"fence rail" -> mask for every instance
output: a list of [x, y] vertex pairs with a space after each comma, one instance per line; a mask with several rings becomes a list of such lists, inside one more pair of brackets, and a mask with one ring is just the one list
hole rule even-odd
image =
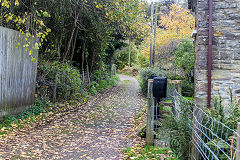
[[[196, 160], [202, 160], [200, 159], [209, 160], [240, 160], [240, 156], [239, 152], [240, 146], [240, 139], [239, 135], [240, 131], [240, 122], [238, 125], [238, 132], [226, 125], [220, 121], [212, 117], [206, 112], [191, 101], [187, 99], [180, 94], [179, 94], [174, 85], [169, 85], [168, 90], [168, 94], [169, 98], [171, 98], [173, 103], [172, 110], [173, 115], [178, 119], [185, 119], [186, 124], [189, 128], [191, 136], [191, 159]], [[155, 106], [149, 106], [150, 109]]]

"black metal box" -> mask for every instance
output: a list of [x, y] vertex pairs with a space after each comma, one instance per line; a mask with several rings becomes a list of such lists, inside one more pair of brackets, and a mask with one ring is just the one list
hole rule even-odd
[[153, 96], [156, 98], [166, 98], [167, 92], [167, 78], [165, 77], [154, 77], [153, 86]]

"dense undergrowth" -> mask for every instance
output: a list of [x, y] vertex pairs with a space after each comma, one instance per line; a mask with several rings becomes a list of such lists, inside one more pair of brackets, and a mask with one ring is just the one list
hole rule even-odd
[[[179, 113], [179, 117], [177, 117], [172, 114], [165, 116], [159, 123], [166, 134], [170, 135], [170, 145], [174, 155], [180, 159], [189, 159], [191, 154], [192, 140], [192, 131], [188, 124], [189, 120], [189, 116], [186, 112], [186, 107], [181, 105], [181, 110]], [[231, 90], [229, 91], [231, 102], [227, 104], [223, 104], [223, 100], [220, 94], [214, 98], [214, 105], [211, 109], [205, 108], [206, 115], [207, 115], [220, 122], [232, 129], [236, 131], [237, 129], [237, 125], [240, 119], [240, 112], [239, 105], [236, 101], [232, 96]], [[232, 144], [236, 137], [231, 134], [224, 134], [228, 137], [222, 138], [227, 141], [224, 142], [216, 137], [224, 137], [221, 132], [227, 133], [227, 129], [218, 129], [222, 127], [218, 123], [218, 127], [214, 127], [215, 123], [214, 121], [209, 122], [208, 116], [204, 116], [202, 123], [203, 126], [209, 126], [210, 132], [214, 132], [215, 136], [211, 137], [213, 142], [206, 141], [205, 143], [208, 145], [209, 149], [215, 150], [216, 144], [218, 145], [219, 149], [223, 150], [227, 150], [229, 149], [228, 145], [222, 144], [225, 143]], [[219, 152], [215, 155], [219, 157], [224, 157], [228, 159], [223, 153]], [[202, 135], [203, 140], [205, 135]], [[234, 145], [236, 145], [234, 141]]]
[[130, 147], [123, 150], [124, 154], [124, 159], [129, 160], [129, 159], [144, 160], [150, 159], [152, 160], [157, 159], [155, 160], [163, 159], [170, 160], [174, 160], [176, 159], [173, 154], [172, 150], [169, 148], [162, 148], [146, 145], [145, 144], [145, 139], [142, 139], [138, 136], [141, 136], [142, 137], [144, 133], [142, 132], [145, 125], [146, 119], [146, 117], [147, 107], [144, 107], [134, 118], [134, 124], [135, 124], [131, 132], [132, 134], [129, 136], [138, 140], [138, 144], [137, 142], [135, 146]]
[[15, 129], [19, 129], [25, 127], [31, 128], [36, 127], [43, 123], [50, 121], [56, 118], [62, 114], [66, 114], [72, 111], [77, 110], [75, 108], [82, 104], [87, 100], [95, 95], [95, 94], [100, 93], [112, 87], [116, 84], [119, 79], [119, 77], [115, 75], [112, 75], [105, 70], [98, 70], [91, 74], [91, 78], [89, 82], [85, 83], [82, 80], [82, 76], [77, 68], [73, 66], [68, 64], [64, 64], [57, 61], [52, 62], [42, 61], [38, 66], [38, 71], [36, 92], [35, 97], [35, 103], [26, 110], [17, 115], [11, 115], [6, 117], [0, 121], [0, 135], [7, 134], [11, 132]]
[[170, 148], [160, 148], [152, 146], [146, 146], [142, 147], [141, 145], [138, 145], [132, 148], [128, 148], [124, 150], [126, 160], [130, 159], [141, 160], [158, 160], [162, 159], [169, 160], [176, 160], [172, 154], [172, 152]]

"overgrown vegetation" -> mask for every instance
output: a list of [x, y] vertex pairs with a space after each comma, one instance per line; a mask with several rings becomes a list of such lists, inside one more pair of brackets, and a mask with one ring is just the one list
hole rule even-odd
[[36, 91], [38, 95], [44, 98], [50, 98], [50, 100], [57, 101], [61, 101], [66, 100], [64, 101], [76, 100], [80, 101], [83, 97], [85, 91], [84, 90], [84, 86], [80, 72], [78, 69], [70, 65], [61, 63], [58, 61], [51, 62], [45, 61], [40, 61], [38, 65], [38, 71], [37, 86]]
[[[52, 103], [50, 98], [53, 93], [50, 85], [45, 84], [46, 87], [41, 88], [41, 87], [38, 88], [39, 94], [35, 101], [34, 105], [30, 106], [28, 110], [24, 111], [17, 115], [11, 115], [3, 119], [0, 123], [0, 134], [5, 134], [10, 132], [16, 129], [27, 127], [33, 128], [39, 125], [39, 123], [43, 123], [46, 121], [50, 121], [58, 117], [59, 113], [67, 113], [73, 111], [77, 106], [82, 104], [86, 100], [88, 93], [93, 95], [97, 93], [102, 92], [105, 90], [110, 88], [115, 85], [119, 78], [118, 76], [112, 76], [105, 80], [101, 80], [97, 84], [94, 80], [88, 90], [84, 90], [85, 96], [84, 94], [78, 95], [74, 92], [77, 88], [70, 89], [62, 85], [59, 87], [57, 87], [58, 90], [56, 94], [58, 98], [57, 99], [58, 103]], [[64, 97], [63, 91], [69, 92], [69, 97]], [[74, 80], [69, 82], [69, 86], [74, 83]], [[75, 70], [74, 69], [70, 70], [72, 75]], [[49, 80], [51, 80], [51, 76], [49, 75]], [[57, 71], [61, 71], [61, 68]], [[75, 101], [69, 101], [73, 99]], [[75, 78], [80, 78], [76, 76]], [[83, 85], [79, 86], [80, 88]], [[60, 82], [56, 82], [60, 84]], [[41, 93], [44, 92], [45, 94]], [[59, 103], [62, 102], [63, 104]]]
[[77, 68], [71, 65], [61, 63], [58, 61], [53, 62], [41, 61], [38, 66], [38, 72], [36, 94], [35, 93], [36, 99], [34, 105], [30, 106], [28, 110], [24, 111], [17, 115], [11, 115], [3, 119], [0, 123], [0, 134], [10, 133], [12, 130], [24, 127], [33, 127], [47, 120], [42, 119], [52, 119], [56, 118], [59, 113], [66, 113], [72, 110], [79, 105], [84, 102], [90, 95], [94, 95], [103, 91], [110, 88], [116, 84], [119, 79], [119, 77], [115, 75], [112, 75], [103, 70], [98, 70], [93, 73], [91, 77], [92, 81], [86, 84], [82, 80], [82, 76]]
[[190, 157], [190, 153], [191, 139], [192, 135], [191, 130], [187, 124], [188, 120], [188, 114], [186, 114], [184, 106], [181, 106], [181, 110], [178, 117], [172, 114], [168, 115], [165, 115], [165, 116], [159, 123], [164, 130], [167, 131], [164, 133], [170, 136], [170, 146], [173, 153], [178, 159], [189, 159]]
[[141, 160], [152, 159], [152, 160], [156, 159], [156, 160], [160, 159], [173, 160], [177, 160], [172, 154], [172, 153], [171, 149], [167, 148], [161, 148], [150, 146], [145, 146], [143, 147], [139, 145], [133, 148], [128, 148], [124, 150], [125, 155], [124, 158], [124, 159], [128, 160], [129, 159]]
[[159, 69], [161, 68], [157, 67], [146, 67], [148, 68], [143, 68], [140, 70], [139, 77], [140, 86], [142, 90], [142, 91], [145, 95], [147, 94], [148, 84], [148, 79], [152, 79], [153, 74], [154, 75], [159, 76], [166, 76], [166, 73], [163, 71]]
[[37, 98], [35, 101], [34, 105], [30, 106], [28, 110], [24, 111], [19, 114], [15, 116], [14, 115], [10, 115], [2, 120], [0, 122], [0, 135], [8, 133], [16, 129], [22, 128], [27, 126], [30, 127], [35, 127], [31, 125], [33, 124], [33, 123], [43, 119], [46, 118], [47, 114], [50, 110], [51, 106], [53, 106], [53, 104], [51, 103], [46, 99]]
[[[229, 152], [229, 146], [225, 144], [226, 143], [216, 137], [220, 137], [224, 140], [229, 144], [236, 146], [236, 136], [227, 132], [229, 132], [227, 128], [223, 128], [222, 125], [217, 124], [215, 121], [216, 120], [224, 124], [230, 128], [236, 131], [237, 129], [237, 125], [240, 119], [240, 112], [239, 105], [236, 101], [232, 96], [231, 89], [229, 89], [229, 93], [231, 101], [229, 104], [223, 103], [223, 99], [220, 94], [214, 98], [214, 106], [209, 109], [206, 108], [205, 110], [207, 114], [203, 116], [202, 125], [210, 129], [212, 131], [207, 131], [201, 130], [204, 132], [203, 137], [208, 136], [211, 138], [213, 138], [212, 141], [206, 140], [206, 138], [202, 138], [211, 150], [215, 150], [217, 146], [223, 150], [215, 154], [219, 157], [226, 158], [226, 156], [221, 152], [224, 151], [227, 153]], [[186, 159], [190, 158], [191, 149], [192, 145], [192, 132], [190, 126], [192, 123], [191, 117], [188, 110], [187, 107], [191, 106], [188, 101], [184, 99], [179, 99], [184, 103], [180, 103], [181, 108], [178, 112], [178, 116], [172, 115], [174, 114], [169, 115], [165, 115], [165, 117], [159, 121], [159, 125], [165, 130], [165, 134], [168, 134], [170, 137], [170, 146], [173, 153], [177, 158], [182, 159]], [[209, 119], [208, 116], [209, 116], [214, 119]], [[211, 137], [210, 134], [216, 134]], [[234, 151], [231, 156], [233, 157]]]
[[223, 123], [229, 127], [235, 130], [237, 130], [237, 125], [240, 120], [240, 104], [232, 97], [232, 93], [231, 89], [229, 89], [229, 93], [231, 101], [230, 103], [226, 104], [223, 103], [223, 99], [221, 95], [220, 94], [214, 98], [214, 107], [210, 109], [207, 110], [208, 114], [212, 117], [213, 117], [217, 120]]

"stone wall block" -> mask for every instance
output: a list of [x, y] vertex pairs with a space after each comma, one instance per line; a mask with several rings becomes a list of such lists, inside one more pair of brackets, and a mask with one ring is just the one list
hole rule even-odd
[[207, 78], [207, 70], [199, 70], [195, 71], [195, 81], [205, 81]]
[[240, 60], [240, 50], [236, 51], [234, 51], [233, 54], [233, 60]]
[[232, 76], [231, 71], [227, 70], [213, 70], [212, 73], [212, 80], [227, 80], [231, 79]]
[[208, 37], [206, 36], [199, 36], [197, 39], [197, 44], [200, 45], [208, 45]]

